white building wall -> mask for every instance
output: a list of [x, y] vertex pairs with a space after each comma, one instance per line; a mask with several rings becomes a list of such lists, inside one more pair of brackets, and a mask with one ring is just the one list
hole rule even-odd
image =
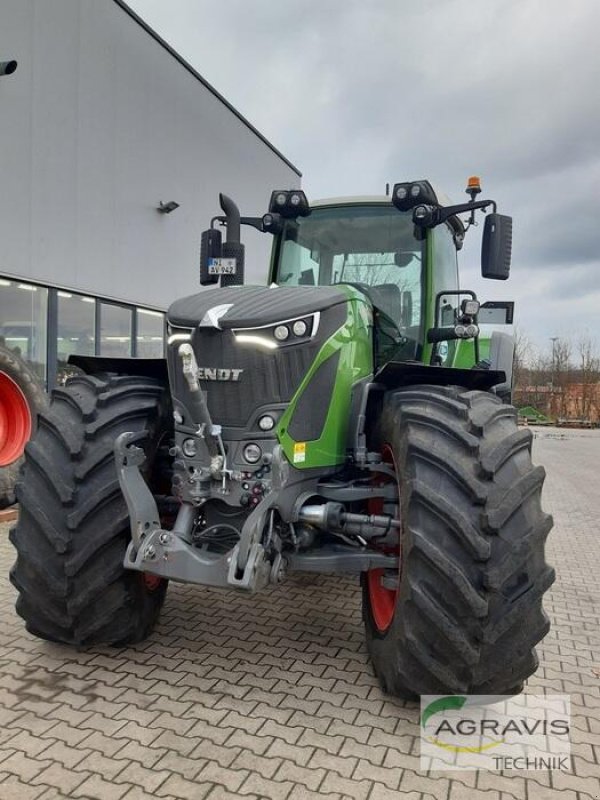
[[[0, 273], [164, 309], [172, 299], [198, 289], [199, 234], [218, 211], [218, 191], [224, 191], [237, 201], [243, 214], [264, 214], [272, 189], [299, 186], [298, 173], [114, 0], [0, 0], [0, 60], [17, 59], [17, 72], [0, 80]], [[247, 281], [264, 282], [271, 238], [245, 228]], [[167, 216], [156, 211], [159, 201], [175, 200], [181, 207]]]

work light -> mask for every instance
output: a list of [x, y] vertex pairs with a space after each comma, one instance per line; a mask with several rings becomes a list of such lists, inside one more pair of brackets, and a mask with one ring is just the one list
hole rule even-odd
[[425, 204], [435, 206], [440, 206], [434, 190], [428, 180], [399, 183], [394, 185], [392, 195], [392, 203], [399, 211], [407, 211], [419, 204]]
[[260, 429], [264, 431], [268, 431], [272, 430], [275, 424], [275, 421], [272, 416], [268, 415], [263, 415], [258, 421], [258, 425]]
[[272, 193], [268, 212], [280, 214], [282, 217], [293, 218], [300, 216], [308, 216], [310, 213], [310, 207], [305, 194], [302, 190], [290, 190], [284, 191], [280, 190], [276, 190]]
[[303, 320], [297, 320], [293, 325], [293, 333], [297, 336], [304, 336], [307, 331], [307, 323]]
[[478, 300], [468, 299], [462, 300], [461, 308], [463, 315], [470, 317], [476, 316], [479, 312], [480, 304]]

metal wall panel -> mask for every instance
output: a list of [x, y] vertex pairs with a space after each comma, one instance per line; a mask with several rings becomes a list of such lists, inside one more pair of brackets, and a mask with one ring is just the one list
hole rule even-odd
[[[218, 210], [218, 191], [232, 195], [245, 215], [265, 213], [272, 188], [299, 186], [298, 173], [114, 0], [1, 0], [0, 60], [17, 59], [19, 68], [12, 76], [0, 77], [0, 182], [3, 200], [0, 215], [0, 273], [164, 309], [172, 299], [198, 289], [199, 234]], [[248, 282], [265, 282], [271, 237], [244, 230]], [[169, 215], [155, 211], [159, 201], [175, 200], [181, 207]]]

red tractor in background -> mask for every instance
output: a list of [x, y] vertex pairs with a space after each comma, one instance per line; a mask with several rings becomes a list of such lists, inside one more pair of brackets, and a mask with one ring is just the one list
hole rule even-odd
[[0, 509], [4, 509], [15, 502], [14, 490], [26, 443], [37, 427], [37, 417], [40, 411], [47, 406], [46, 394], [37, 376], [20, 356], [12, 350], [6, 347], [4, 343], [0, 343]]

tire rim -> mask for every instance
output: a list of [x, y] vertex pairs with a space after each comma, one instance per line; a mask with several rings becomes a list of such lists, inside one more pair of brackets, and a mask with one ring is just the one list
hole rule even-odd
[[17, 460], [23, 453], [25, 446], [31, 435], [32, 427], [32, 415], [25, 396], [17, 383], [4, 372], [0, 372], [0, 467], [8, 466]]
[[[398, 592], [398, 585], [392, 589], [383, 585], [383, 581], [386, 570], [382, 568], [367, 570], [367, 584], [371, 614], [375, 625], [379, 633], [385, 633], [391, 625], [394, 617]], [[393, 467], [395, 474], [397, 473], [391, 447], [387, 443], [382, 450], [382, 456], [383, 462]], [[369, 513], [376, 514], [382, 513], [383, 500], [376, 499], [369, 502]], [[383, 483], [392, 482], [394, 479], [384, 477]], [[394, 549], [394, 554], [399, 554], [400, 547]], [[400, 574], [398, 570], [398, 583]]]
[[164, 579], [159, 576], [155, 575], [151, 573], [142, 573], [145, 588], [151, 592], [155, 591], [161, 586]]

